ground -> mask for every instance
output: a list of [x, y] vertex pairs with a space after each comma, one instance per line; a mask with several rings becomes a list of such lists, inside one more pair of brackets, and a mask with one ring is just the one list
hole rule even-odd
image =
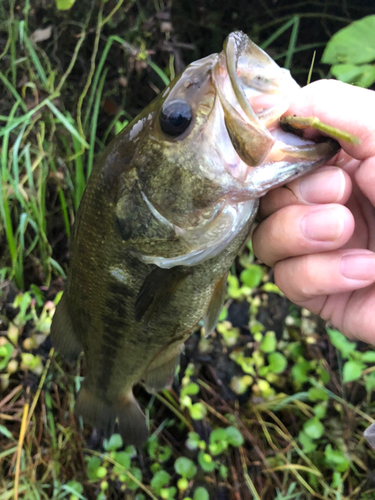
[[220, 3], [204, 0], [197, 2], [77, 1], [70, 10], [61, 11], [49, 0], [3, 2], [0, 6], [0, 135], [1, 145], [0, 308], [0, 500], [14, 498], [143, 499], [147, 498], [242, 499], [370, 499], [375, 497], [374, 453], [363, 440], [363, 430], [374, 421], [375, 355], [367, 346], [352, 343], [318, 318], [288, 302], [273, 283], [272, 272], [254, 258], [250, 242], [232, 266], [225, 307], [216, 331], [206, 340], [199, 330], [188, 340], [173, 389], [152, 397], [139, 386], [135, 393], [149, 421], [151, 436], [144, 448], [124, 447], [118, 434], [106, 442], [98, 432], [82, 425], [73, 416], [75, 395], [84, 375], [84, 361], [68, 364], [50, 350], [49, 326], [68, 269], [70, 233], [78, 204], [96, 156], [125, 123], [137, 115], [187, 63], [219, 50], [227, 33], [241, 28], [282, 66], [287, 66], [301, 86], [307, 81], [314, 49], [316, 54], [311, 81], [329, 76], [329, 67], [320, 62], [325, 45], [335, 32], [372, 11], [372, 1], [358, 3], [337, 1], [292, 4], [282, 1], [245, 1]]

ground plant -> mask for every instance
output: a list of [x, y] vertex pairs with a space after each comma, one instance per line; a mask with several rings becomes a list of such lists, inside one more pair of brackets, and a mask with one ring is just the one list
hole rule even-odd
[[320, 78], [335, 77], [349, 83], [369, 87], [375, 82], [375, 19], [372, 2], [329, 0], [325, 2], [246, 1], [230, 2], [163, 0], [3, 0], [0, 7], [0, 500], [81, 499], [289, 500], [296, 499], [369, 500], [375, 497], [375, 453], [363, 439], [363, 430], [375, 420], [375, 353], [368, 345], [352, 342], [319, 318], [291, 304], [274, 284], [272, 272], [254, 257], [250, 241], [231, 267], [225, 304], [217, 328], [207, 339], [199, 328], [189, 340], [172, 388], [152, 396], [138, 386], [135, 393], [145, 412], [151, 435], [144, 447], [125, 446], [118, 433], [105, 440], [98, 430], [89, 429], [73, 417], [75, 397], [85, 374], [84, 359], [67, 365], [52, 349], [49, 338], [50, 324], [68, 272], [70, 237], [75, 214], [95, 160], [106, 145], [133, 118], [191, 61], [220, 50], [226, 34], [241, 28], [282, 66], [287, 67], [301, 85]]

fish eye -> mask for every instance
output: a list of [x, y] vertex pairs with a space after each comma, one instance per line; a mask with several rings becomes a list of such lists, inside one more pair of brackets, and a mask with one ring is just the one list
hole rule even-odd
[[192, 111], [190, 105], [186, 101], [180, 100], [173, 100], [165, 105], [162, 109], [159, 118], [160, 125], [162, 130], [168, 135], [173, 137], [177, 137], [183, 133], [188, 127], [191, 122], [192, 118]]

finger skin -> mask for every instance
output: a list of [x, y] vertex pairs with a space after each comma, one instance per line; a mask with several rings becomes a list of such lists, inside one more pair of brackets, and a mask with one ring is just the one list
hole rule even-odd
[[[275, 265], [275, 282], [288, 298], [300, 306], [306, 308], [332, 323], [343, 333], [349, 337], [356, 338], [375, 345], [375, 337], [373, 313], [375, 309], [375, 253], [362, 250], [337, 250], [332, 252], [301, 256], [281, 261]], [[363, 279], [351, 279], [342, 275], [342, 262], [347, 257], [356, 259], [358, 266], [351, 261], [351, 273], [357, 266], [358, 275]]]
[[360, 167], [355, 171], [355, 179], [359, 187], [365, 196], [369, 199], [373, 206], [375, 206], [375, 157], [367, 159], [361, 163]]
[[[275, 266], [275, 282], [288, 298], [334, 324], [341, 332], [351, 337], [375, 344], [374, 314], [375, 308], [375, 252], [375, 210], [375, 96], [374, 92], [334, 81], [325, 80], [314, 83], [297, 91], [286, 115], [315, 116], [328, 125], [344, 130], [360, 139], [360, 145], [352, 145], [340, 140], [343, 149], [321, 169], [289, 184], [288, 189], [279, 188], [270, 192], [261, 200], [259, 218], [264, 219], [254, 232], [253, 245], [255, 254], [268, 265]], [[305, 137], [315, 137], [314, 131], [305, 131]], [[341, 179], [335, 171], [336, 166], [342, 169]]]
[[[280, 289], [294, 302], [305, 302], [316, 297], [351, 291], [369, 286], [375, 281], [375, 254], [367, 250], [352, 250], [337, 250], [330, 252], [300, 256], [295, 258], [283, 260], [275, 266], [275, 281], [280, 285]], [[357, 270], [351, 269], [345, 275], [345, 266], [349, 261], [352, 268], [357, 265]], [[356, 275], [362, 279], [355, 279]]]
[[352, 145], [343, 141], [339, 141], [343, 149], [350, 155], [357, 159], [362, 160], [375, 156], [375, 124], [374, 120], [375, 112], [375, 100], [373, 91], [353, 86], [334, 80], [319, 80], [298, 90], [293, 97], [293, 102], [285, 115], [315, 116], [328, 125], [342, 129], [360, 139], [361, 143], [357, 145]]
[[354, 220], [350, 211], [344, 206], [337, 204], [329, 204], [325, 205], [303, 206], [293, 205], [287, 206], [273, 213], [256, 228], [253, 235], [253, 247], [255, 255], [268, 265], [272, 267], [279, 261], [290, 257], [319, 252], [325, 252], [339, 248], [349, 240], [354, 230]]
[[261, 199], [258, 217], [261, 220], [267, 217], [276, 211], [286, 206], [290, 205], [338, 203], [345, 204], [349, 198], [352, 187], [351, 177], [343, 170], [335, 166], [327, 166], [318, 169], [317, 171], [291, 182], [285, 187], [281, 187], [270, 191]]

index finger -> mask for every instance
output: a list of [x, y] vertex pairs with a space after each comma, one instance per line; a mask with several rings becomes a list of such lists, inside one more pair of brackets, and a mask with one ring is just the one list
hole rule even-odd
[[357, 159], [362, 160], [375, 156], [375, 125], [374, 121], [375, 111], [375, 92], [343, 83], [335, 80], [319, 80], [297, 91], [286, 115], [309, 116], [315, 116], [325, 123], [333, 127], [341, 129], [359, 138], [362, 144], [358, 145], [349, 144], [344, 141], [339, 141], [343, 149], [350, 155]]

